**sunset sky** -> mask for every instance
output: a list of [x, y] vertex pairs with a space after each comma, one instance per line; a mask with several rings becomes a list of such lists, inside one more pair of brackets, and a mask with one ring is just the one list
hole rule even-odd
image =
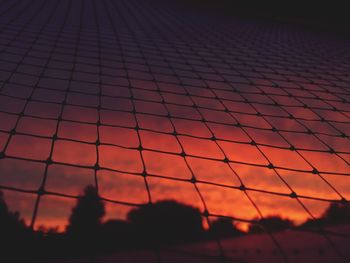
[[[29, 12], [24, 13], [25, 1], [6, 13], [2, 18], [0, 103], [0, 187], [11, 210], [18, 211], [28, 225], [33, 221], [35, 227], [58, 227], [62, 232], [77, 198], [88, 184], [96, 185], [99, 194], [106, 202], [106, 219], [124, 219], [129, 210], [139, 205], [166, 199], [173, 199], [199, 208], [204, 215], [232, 217], [245, 228], [244, 222], [272, 215], [278, 215], [293, 220], [299, 224], [313, 217], [320, 217], [331, 201], [350, 200], [350, 76], [349, 51], [344, 43], [332, 39], [321, 43], [322, 36], [303, 35], [290, 29], [287, 37], [280, 28], [262, 24], [258, 26], [249, 22], [216, 20], [206, 24], [206, 17], [185, 15], [177, 20], [172, 9], [128, 9], [132, 5], [127, 1], [112, 2], [108, 1], [63, 1], [57, 8], [54, 1], [34, 1]], [[128, 10], [129, 15], [121, 14], [120, 9]]]

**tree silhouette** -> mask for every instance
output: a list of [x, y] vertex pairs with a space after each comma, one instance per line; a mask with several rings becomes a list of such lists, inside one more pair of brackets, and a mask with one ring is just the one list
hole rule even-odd
[[126, 248], [135, 247], [135, 233], [132, 228], [132, 226], [128, 221], [122, 220], [112, 219], [114, 220], [109, 220], [102, 225], [102, 231], [101, 236], [103, 240], [103, 247], [105, 251], [109, 251], [122, 250]]
[[[19, 212], [11, 212], [8, 207], [5, 201], [3, 192], [0, 190], [0, 233], [1, 255], [1, 259], [7, 262], [15, 262], [22, 260], [23, 255], [26, 255], [27, 261], [32, 252], [29, 246], [33, 244], [32, 240], [31, 231], [28, 230], [24, 222], [20, 217]], [[4, 260], [8, 257], [9, 259], [8, 261]]]
[[336, 225], [349, 224], [350, 222], [350, 205], [346, 203], [331, 203], [329, 206], [320, 218], [314, 219], [310, 219], [300, 226], [302, 228], [318, 228], [321, 226], [327, 226]]
[[171, 201], [167, 200], [144, 206], [133, 210], [128, 213], [128, 220], [136, 232], [137, 230], [137, 238], [142, 242], [165, 243], [169, 243], [183, 241], [195, 240], [203, 237], [204, 230], [202, 224], [202, 218], [199, 210], [191, 206], [181, 204], [175, 201]]
[[213, 222], [212, 223], [210, 229], [211, 231], [214, 235], [214, 237], [222, 238], [223, 237], [230, 237], [240, 235], [243, 233], [241, 231], [237, 229], [233, 223], [233, 220], [229, 218], [219, 218]]
[[278, 216], [271, 216], [260, 219], [257, 224], [251, 224], [249, 227], [249, 232], [252, 233], [261, 233], [266, 231], [271, 232], [276, 232], [285, 230], [294, 227], [294, 223], [291, 220], [282, 218]]
[[2, 191], [0, 191], [0, 223], [1, 221], [0, 228], [1, 234], [0, 236], [3, 238], [7, 235], [14, 237], [18, 233], [23, 231], [25, 227], [23, 220], [20, 219], [19, 214], [18, 212], [10, 212], [6, 203], [4, 199], [4, 196]]
[[331, 203], [330, 205], [323, 215], [321, 219], [324, 223], [329, 224], [341, 224], [350, 223], [350, 206], [348, 203], [342, 204], [344, 203]]
[[79, 197], [76, 206], [72, 209], [72, 213], [69, 219], [69, 224], [67, 227], [67, 234], [77, 237], [81, 237], [85, 238], [89, 236], [95, 236], [99, 232], [101, 225], [101, 220], [105, 214], [105, 207], [103, 201], [98, 197], [97, 191], [95, 187], [89, 184], [84, 190], [83, 196]]

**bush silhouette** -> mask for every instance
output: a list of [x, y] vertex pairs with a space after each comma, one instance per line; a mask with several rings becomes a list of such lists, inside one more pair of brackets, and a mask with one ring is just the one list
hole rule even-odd
[[136, 246], [135, 239], [135, 234], [131, 225], [127, 221], [121, 220], [117, 220], [113, 219], [115, 220], [110, 220], [106, 222], [102, 225], [101, 236], [103, 240], [103, 246], [105, 251], [121, 250], [126, 248], [130, 248]]
[[350, 205], [346, 203], [345, 204], [341, 203], [331, 203], [329, 206], [320, 218], [314, 219], [310, 219], [300, 226], [302, 228], [318, 228], [322, 226], [329, 226], [336, 225], [349, 224], [350, 222]]
[[210, 228], [211, 232], [215, 235], [213, 236], [219, 238], [226, 237], [230, 237], [240, 235], [243, 233], [235, 227], [233, 223], [233, 220], [229, 218], [219, 218], [213, 222], [212, 223]]
[[202, 224], [202, 218], [199, 210], [191, 206], [181, 204], [175, 201], [169, 201], [167, 200], [144, 206], [129, 212], [128, 216], [128, 220], [137, 234], [136, 238], [142, 242], [163, 243], [169, 243], [181, 241], [187, 241], [199, 239], [203, 237], [204, 231]]
[[69, 219], [69, 224], [67, 227], [67, 234], [76, 237], [86, 238], [89, 237], [93, 237], [99, 233], [101, 226], [101, 221], [105, 213], [105, 207], [103, 201], [98, 197], [97, 191], [95, 187], [89, 184], [84, 190], [84, 194], [78, 198], [77, 205], [72, 209], [72, 213]]
[[18, 212], [10, 212], [10, 211], [4, 199], [4, 196], [2, 191], [0, 191], [0, 223], [1, 221], [0, 229], [1, 233], [0, 237], [3, 238], [8, 238], [12, 237], [13, 238], [17, 237], [18, 234], [20, 234], [24, 231], [25, 227], [24, 222], [21, 220]]
[[261, 233], [266, 231], [271, 232], [276, 232], [285, 230], [294, 227], [294, 225], [292, 221], [291, 220], [282, 218], [278, 216], [271, 216], [260, 219], [257, 224], [251, 224], [249, 227], [249, 232], [252, 233]]
[[350, 223], [350, 205], [346, 203], [347, 204], [337, 203], [332, 203], [325, 212], [321, 218], [322, 221], [327, 224], [341, 224]]
[[[0, 233], [1, 255], [1, 259], [9, 262], [20, 261], [25, 254], [27, 259], [34, 253], [34, 237], [31, 230], [27, 228], [24, 222], [20, 217], [19, 212], [11, 212], [8, 207], [5, 201], [3, 192], [0, 190]], [[9, 257], [8, 261], [4, 260]]]

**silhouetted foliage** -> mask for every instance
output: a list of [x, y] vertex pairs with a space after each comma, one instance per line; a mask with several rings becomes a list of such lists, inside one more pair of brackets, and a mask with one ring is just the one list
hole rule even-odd
[[348, 224], [350, 223], [350, 205], [346, 203], [331, 203], [330, 205], [320, 218], [315, 219], [311, 219], [307, 221], [302, 225], [299, 227], [304, 228], [317, 228], [327, 226], [337, 225]]
[[128, 217], [128, 221], [130, 222], [137, 233], [137, 239], [144, 241], [149, 241], [159, 243], [164, 243], [180, 241], [186, 241], [199, 239], [203, 237], [204, 230], [202, 224], [202, 219], [199, 209], [173, 201], [162, 201], [157, 203], [144, 206], [129, 212]]
[[3, 261], [7, 256], [12, 260], [7, 262], [12, 262], [21, 260], [24, 255], [28, 258], [33, 253], [33, 249], [32, 245], [35, 237], [30, 229], [27, 228], [24, 222], [20, 217], [19, 212], [11, 212], [8, 207], [5, 201], [3, 192], [0, 190], [0, 231], [1, 257]]
[[291, 220], [282, 218], [278, 216], [271, 216], [260, 219], [257, 224], [251, 224], [249, 227], [249, 233], [260, 233], [268, 231], [269, 232], [276, 232], [285, 230], [294, 227], [294, 225], [292, 221]]
[[95, 187], [88, 185], [84, 190], [83, 196], [79, 197], [76, 207], [73, 208], [72, 213], [69, 219], [69, 224], [67, 228], [67, 233], [74, 236], [87, 238], [85, 237], [96, 235], [100, 229], [101, 225], [101, 220], [105, 213], [105, 209], [103, 201], [99, 197]]
[[105, 236], [111, 236], [115, 237], [117, 236], [121, 239], [129, 235], [130, 233], [130, 224], [127, 222], [123, 220], [110, 220], [105, 223], [104, 222], [102, 229], [104, 237]]
[[6, 203], [4, 199], [4, 196], [2, 191], [0, 191], [0, 223], [1, 221], [0, 229], [1, 233], [0, 237], [3, 238], [7, 238], [12, 237], [14, 238], [24, 230], [25, 228], [24, 222], [21, 220], [18, 212], [10, 212]]
[[223, 237], [229, 237], [241, 235], [243, 234], [243, 232], [236, 228], [237, 227], [233, 224], [233, 220], [229, 218], [219, 218], [213, 222], [212, 223], [210, 229], [211, 231], [214, 235], [214, 237], [222, 238]]
[[90, 185], [85, 187], [83, 195], [78, 198], [76, 206], [72, 209], [72, 213], [69, 219], [69, 223], [66, 229], [66, 234], [62, 237], [54, 236], [49, 239], [54, 243], [65, 242], [65, 251], [69, 256], [78, 255], [90, 255], [100, 253], [104, 245], [102, 234], [102, 219], [105, 214], [105, 205], [98, 195], [97, 190], [94, 186]]
[[341, 224], [350, 223], [350, 206], [347, 202], [346, 204], [340, 203], [332, 203], [325, 212], [323, 216], [322, 217], [324, 223], [329, 224]]
[[135, 247], [137, 242], [135, 240], [135, 236], [132, 225], [128, 222], [123, 220], [110, 220], [102, 225], [101, 235], [104, 241], [104, 249], [107, 251], [119, 250], [127, 248]]
[[[224, 238], [233, 237], [245, 234], [236, 227], [231, 219], [222, 217], [212, 222], [208, 231], [203, 228], [201, 213], [197, 208], [169, 200], [141, 206], [130, 211], [127, 216], [127, 220], [110, 220], [106, 222], [101, 221], [105, 214], [105, 208], [103, 200], [99, 197], [95, 187], [87, 185], [82, 196], [78, 198], [76, 206], [72, 210], [66, 232], [60, 234], [54, 229], [39, 228], [35, 233], [25, 225], [18, 213], [10, 211], [4, 199], [3, 194], [0, 190], [0, 240], [4, 245], [5, 251], [13, 260], [25, 255], [26, 259], [32, 258], [41, 259], [81, 256], [87, 256], [93, 254], [102, 254], [120, 250], [156, 247], [210, 239], [211, 238]], [[301, 228], [323, 225], [337, 225], [350, 223], [350, 206], [342, 203], [332, 203], [320, 219], [310, 220], [301, 226]], [[276, 216], [271, 216], [260, 220], [255, 224], [250, 226], [248, 232], [254, 234], [264, 232], [276, 232], [295, 227], [292, 221]]]

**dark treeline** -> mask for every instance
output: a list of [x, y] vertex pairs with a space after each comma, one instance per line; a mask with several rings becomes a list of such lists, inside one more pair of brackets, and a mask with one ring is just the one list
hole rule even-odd
[[232, 219], [224, 217], [212, 221], [208, 230], [203, 227], [201, 212], [196, 208], [173, 201], [163, 201], [138, 207], [129, 212], [126, 220], [111, 220], [104, 222], [105, 210], [104, 202], [99, 197], [94, 186], [89, 186], [84, 189], [83, 195], [78, 198], [76, 206], [72, 210], [68, 225], [64, 233], [58, 233], [54, 231], [33, 231], [25, 225], [19, 214], [11, 212], [5, 203], [3, 194], [0, 190], [0, 239], [3, 257], [9, 257], [13, 261], [17, 258], [34, 259], [38, 261], [53, 258], [84, 256], [114, 252], [120, 250], [152, 248], [157, 248], [169, 245], [233, 237], [248, 234], [256, 234], [268, 231], [273, 232], [296, 228], [317, 228], [320, 224], [323, 226], [350, 223], [350, 209], [348, 204], [332, 203], [320, 219], [306, 221], [302, 226], [295, 226], [292, 221], [275, 216], [271, 216], [257, 221], [257, 224], [251, 224], [247, 233], [240, 231], [235, 225]]
[[311, 229], [317, 230], [321, 226], [338, 225], [349, 224], [350, 222], [350, 205], [347, 203], [331, 203], [330, 205], [320, 218], [312, 219], [309, 220], [300, 226], [300, 228]]

